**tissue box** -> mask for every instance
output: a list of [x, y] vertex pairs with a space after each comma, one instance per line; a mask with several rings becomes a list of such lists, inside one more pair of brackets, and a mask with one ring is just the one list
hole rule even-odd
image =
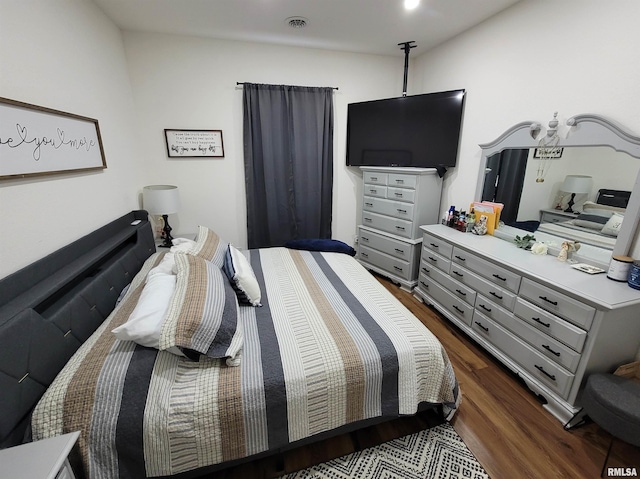
[[634, 362], [619, 366], [614, 373], [614, 375], [625, 377], [633, 380], [640, 383], [640, 361]]

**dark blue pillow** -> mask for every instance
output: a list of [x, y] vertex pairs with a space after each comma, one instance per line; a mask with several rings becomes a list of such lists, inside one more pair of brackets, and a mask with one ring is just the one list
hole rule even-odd
[[351, 256], [355, 256], [356, 252], [352, 247], [341, 241], [332, 239], [303, 239], [299, 240], [290, 240], [285, 243], [284, 246], [291, 249], [314, 251], [335, 252], [347, 254]]

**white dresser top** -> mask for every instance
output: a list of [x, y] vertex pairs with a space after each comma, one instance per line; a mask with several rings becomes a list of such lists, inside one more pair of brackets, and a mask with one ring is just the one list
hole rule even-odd
[[[442, 225], [429, 225], [419, 227], [424, 231], [465, 249], [533, 280], [561, 290], [574, 297], [601, 309], [614, 309], [640, 303], [640, 290], [636, 290], [628, 286], [627, 282], [618, 282], [608, 279], [605, 273], [591, 275], [571, 268], [571, 264], [559, 261], [553, 255], [535, 255], [508, 242], [489, 235], [480, 236], [469, 233], [464, 233]], [[638, 318], [640, 322], [640, 308]]]

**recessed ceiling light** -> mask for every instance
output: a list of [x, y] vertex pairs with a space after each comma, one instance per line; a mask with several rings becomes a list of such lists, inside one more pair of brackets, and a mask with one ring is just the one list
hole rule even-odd
[[420, 1], [421, 0], [404, 0], [404, 5], [405, 9], [410, 10], [414, 9], [419, 5]]
[[308, 21], [305, 17], [293, 16], [295, 17], [290, 17], [285, 20], [286, 23], [292, 28], [297, 28], [295, 29], [303, 28], [307, 26]]

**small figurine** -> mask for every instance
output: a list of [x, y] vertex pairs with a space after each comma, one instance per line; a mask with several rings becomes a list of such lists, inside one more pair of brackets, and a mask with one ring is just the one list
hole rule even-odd
[[568, 260], [571, 252], [578, 251], [580, 248], [580, 243], [576, 241], [564, 241], [561, 246], [561, 250], [557, 258], [558, 260], [563, 262]]

